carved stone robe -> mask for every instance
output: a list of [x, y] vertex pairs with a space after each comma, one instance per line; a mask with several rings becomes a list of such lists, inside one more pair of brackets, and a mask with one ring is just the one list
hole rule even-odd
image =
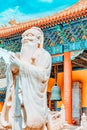
[[47, 97], [46, 97], [48, 78], [49, 80], [51, 69], [51, 57], [49, 53], [42, 48], [38, 48], [34, 55], [32, 57], [30, 61], [24, 61], [21, 57], [20, 61], [21, 60], [19, 68], [19, 73], [15, 76], [14, 72], [13, 74], [10, 68], [12, 67], [8, 67], [7, 74], [7, 91], [5, 103], [2, 112], [1, 117], [1, 121], [3, 126], [8, 126], [8, 125], [12, 126], [12, 130], [21, 130], [27, 127], [32, 128], [36, 128], [38, 129], [45, 125], [47, 118]]

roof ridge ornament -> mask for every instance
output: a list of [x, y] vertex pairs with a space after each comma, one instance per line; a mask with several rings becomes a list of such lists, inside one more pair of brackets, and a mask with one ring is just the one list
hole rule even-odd
[[8, 23], [12, 26], [17, 24], [16, 19], [12, 19], [14, 20], [10, 20]]

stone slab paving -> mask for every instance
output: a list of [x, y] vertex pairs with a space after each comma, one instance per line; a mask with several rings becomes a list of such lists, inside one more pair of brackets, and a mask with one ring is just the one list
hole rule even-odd
[[[78, 126], [70, 125], [66, 123], [65, 125], [64, 123], [64, 127], [61, 129], [58, 128], [57, 130], [74, 130], [80, 126]], [[1, 124], [0, 125], [0, 130], [11, 130], [11, 128], [3, 128]]]
[[[68, 128], [64, 128], [60, 130], [74, 130], [78, 127], [76, 126], [72, 126]], [[12, 130], [9, 128], [3, 128], [0, 124], [0, 130]]]

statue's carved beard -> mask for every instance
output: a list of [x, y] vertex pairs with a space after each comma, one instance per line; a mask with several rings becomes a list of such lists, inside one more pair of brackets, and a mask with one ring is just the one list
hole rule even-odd
[[32, 57], [34, 54], [38, 47], [37, 46], [38, 42], [36, 40], [35, 44], [34, 42], [28, 41], [28, 42], [22, 45], [21, 52], [21, 59], [28, 60], [31, 58], [32, 58]]

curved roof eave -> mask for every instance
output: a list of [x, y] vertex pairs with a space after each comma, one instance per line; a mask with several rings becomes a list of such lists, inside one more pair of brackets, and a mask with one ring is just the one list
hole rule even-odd
[[53, 15], [42, 18], [36, 19], [37, 20], [32, 20], [25, 22], [17, 23], [12, 25], [8, 27], [1, 27], [0, 30], [0, 36], [1, 38], [10, 36], [11, 35], [18, 33], [20, 33], [33, 26], [37, 26], [42, 28], [51, 27], [49, 26], [54, 25], [62, 23], [69, 22], [69, 21], [84, 17], [87, 17], [87, 0], [80, 0], [80, 1], [69, 8], [65, 10], [60, 12]]

